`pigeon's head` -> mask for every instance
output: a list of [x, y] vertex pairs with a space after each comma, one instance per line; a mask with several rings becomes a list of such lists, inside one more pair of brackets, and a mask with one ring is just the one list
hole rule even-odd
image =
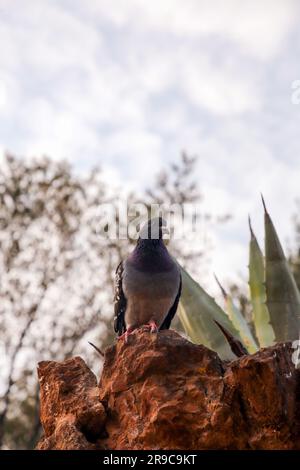
[[141, 230], [139, 235], [140, 239], [146, 239], [157, 240], [162, 239], [164, 234], [168, 234], [169, 232], [167, 228], [167, 224], [165, 220], [160, 216], [158, 217], [152, 218], [147, 221], [143, 226]]

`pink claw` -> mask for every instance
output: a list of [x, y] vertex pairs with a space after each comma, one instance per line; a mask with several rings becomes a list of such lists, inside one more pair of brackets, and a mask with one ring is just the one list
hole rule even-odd
[[157, 333], [158, 331], [158, 327], [154, 321], [150, 321], [149, 324], [146, 325], [147, 328], [151, 330], [149, 331], [152, 333]]
[[158, 331], [158, 327], [154, 321], [152, 322], [150, 322], [151, 328], [150, 332], [153, 333], [157, 333]]
[[122, 335], [117, 338], [118, 342], [119, 341], [124, 339], [124, 341], [127, 345], [128, 341], [128, 337], [132, 334], [134, 330], [129, 327]]

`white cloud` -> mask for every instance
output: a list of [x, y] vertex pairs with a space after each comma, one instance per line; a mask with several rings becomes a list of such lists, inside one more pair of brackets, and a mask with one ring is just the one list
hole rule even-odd
[[[259, 192], [264, 192], [282, 239], [288, 236], [294, 197], [299, 193], [298, 128], [295, 108], [273, 103], [286, 91], [288, 106], [290, 102], [290, 83], [283, 82], [290, 73], [289, 66], [298, 60], [286, 43], [293, 34], [296, 39], [299, 15], [298, 2], [286, 0], [219, 0], [166, 0], [162, 2], [145, 0], [47, 1], [22, 0], [11, 3], [0, 0], [0, 10], [5, 13], [0, 19], [0, 41], [3, 46], [0, 58], [0, 147], [24, 155], [48, 154], [54, 158], [70, 158], [81, 171], [96, 163], [100, 163], [113, 180], [139, 187], [150, 183], [154, 174], [165, 162], [174, 159], [183, 148], [200, 156], [198, 180], [203, 186], [206, 207], [215, 213], [232, 212], [235, 218], [215, 231], [214, 240], [213, 268], [224, 279], [240, 271], [245, 275], [247, 260], [247, 214], [251, 212], [260, 237], [262, 233], [262, 214]], [[268, 89], [272, 81], [274, 89], [271, 98]], [[281, 149], [274, 145], [280, 135]], [[280, 73], [284, 64], [284, 75]]]
[[18, 119], [20, 120], [22, 129], [26, 136], [23, 139], [22, 150], [22, 154], [27, 155], [34, 156], [46, 154], [54, 158], [66, 158], [72, 161], [77, 161], [81, 158], [84, 159], [86, 154], [90, 153], [94, 154], [98, 148], [98, 137], [93, 130], [83, 121], [79, 119], [70, 112], [64, 111], [57, 112], [53, 103], [43, 98], [37, 98], [25, 102], [25, 106], [18, 111]]
[[18, 82], [12, 74], [5, 70], [0, 70], [0, 115], [4, 118], [10, 118], [15, 115], [19, 107], [20, 93]]
[[260, 108], [261, 100], [256, 80], [253, 76], [249, 79], [241, 70], [238, 74], [237, 64], [233, 67], [226, 64], [220, 64], [217, 66], [209, 61], [208, 57], [203, 57], [199, 59], [195, 53], [188, 56], [183, 62], [181, 74], [182, 82], [182, 86], [191, 104], [204, 108], [218, 115], [233, 115], [242, 113], [246, 111], [256, 111]]
[[52, 74], [60, 67], [80, 66], [85, 67], [92, 66], [96, 55], [101, 45], [101, 33], [90, 26], [81, 21], [80, 17], [56, 2], [47, 1], [39, 2], [32, 0], [25, 1], [21, 0], [14, 3], [14, 9], [7, 1], [2, 8], [5, 14], [0, 24], [0, 34], [1, 42], [6, 45], [3, 56], [1, 53], [1, 61], [12, 67], [19, 67], [23, 65], [30, 65], [37, 72]]
[[149, 185], [152, 180], [153, 175], [157, 173], [157, 171], [160, 167], [163, 156], [161, 138], [157, 135], [144, 130], [126, 128], [121, 131], [117, 131], [113, 134], [102, 140], [101, 150], [105, 155], [109, 155], [108, 160], [114, 165], [121, 169], [122, 173], [126, 175], [125, 184], [134, 182], [136, 187], [141, 188], [144, 184]]
[[3, 80], [1, 81], [0, 82], [0, 111], [3, 112], [3, 108], [4, 109], [7, 102], [7, 93], [6, 86]]
[[145, 31], [170, 33], [185, 37], [192, 37], [220, 35], [235, 42], [247, 51], [255, 56], [263, 59], [273, 57], [279, 50], [294, 21], [294, 15], [298, 4], [293, 0], [246, 0], [242, 1], [238, 0], [164, 0], [163, 2], [143, 0], [116, 0], [112, 3], [108, 0], [100, 1], [89, 5], [93, 12], [105, 17], [120, 28], [128, 26]]

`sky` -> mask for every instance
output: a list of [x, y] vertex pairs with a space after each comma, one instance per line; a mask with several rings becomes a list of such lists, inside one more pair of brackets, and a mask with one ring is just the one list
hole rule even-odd
[[247, 219], [249, 213], [260, 241], [263, 245], [263, 215], [260, 192], [264, 194], [269, 210], [284, 245], [293, 243], [292, 216], [296, 211], [295, 199], [300, 196], [300, 140], [299, 136], [300, 106], [292, 102], [293, 83], [300, 78], [300, 3], [292, 0], [151, 0], [0, 0], [0, 160], [6, 151], [22, 156], [48, 155], [55, 159], [69, 158], [78, 172], [85, 172], [99, 163], [111, 180], [125, 186], [139, 188], [151, 185], [154, 176], [161, 167], [177, 159], [182, 150], [200, 157], [195, 176], [204, 195], [204, 208], [216, 214], [233, 213], [233, 218], [213, 231], [213, 248], [210, 270], [205, 281], [213, 288], [213, 271], [228, 282], [247, 278], [248, 248], [249, 237]]

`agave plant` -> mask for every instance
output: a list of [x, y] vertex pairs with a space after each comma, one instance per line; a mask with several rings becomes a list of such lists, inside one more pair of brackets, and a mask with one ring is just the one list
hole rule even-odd
[[252, 325], [248, 324], [245, 318], [237, 307], [231, 295], [227, 293], [218, 281], [225, 300], [225, 307], [224, 311], [187, 272], [181, 266], [183, 286], [178, 311], [179, 317], [186, 333], [194, 343], [202, 344], [214, 350], [224, 359], [230, 359], [234, 358], [233, 351], [237, 356], [246, 352], [254, 353], [261, 347], [266, 347], [280, 341], [298, 340], [300, 328], [300, 294], [276, 232], [275, 228], [263, 200], [264, 212], [265, 244], [265, 256], [264, 256], [256, 238], [249, 219], [250, 236], [249, 251], [249, 290], [252, 309]]

